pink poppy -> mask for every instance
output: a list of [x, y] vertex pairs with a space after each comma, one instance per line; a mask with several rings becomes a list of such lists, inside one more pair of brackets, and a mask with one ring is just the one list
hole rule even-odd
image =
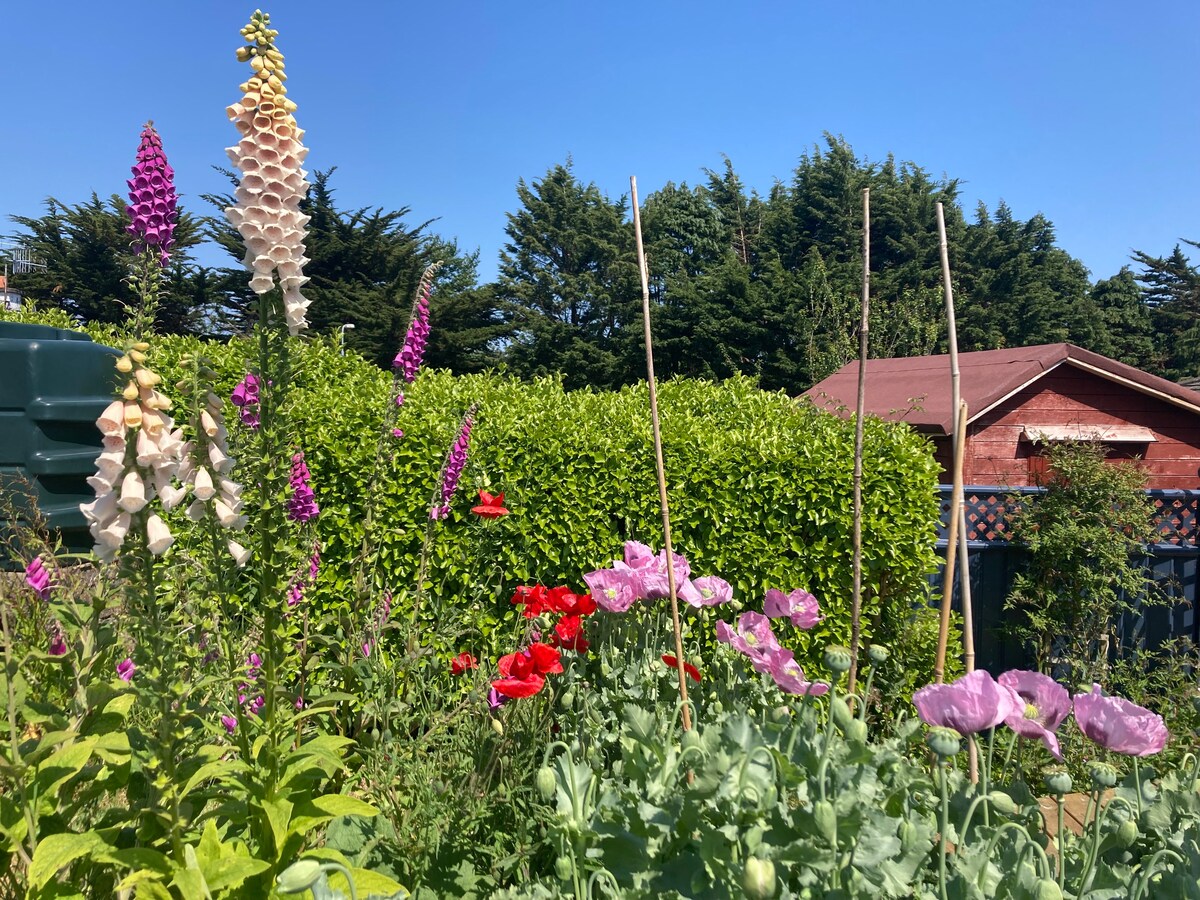
[[1084, 735], [1106, 749], [1122, 754], [1141, 757], [1155, 754], [1163, 750], [1166, 745], [1169, 735], [1162, 717], [1123, 698], [1103, 696], [1099, 685], [1094, 683], [1090, 693], [1076, 695], [1073, 700], [1076, 721]]
[[932, 684], [918, 690], [912, 698], [920, 717], [926, 724], [951, 728], [963, 735], [973, 734], [992, 728], [1013, 716], [1023, 715], [1025, 704], [1014, 689], [998, 683], [987, 671], [977, 670], [950, 684]]
[[1013, 670], [1000, 674], [998, 684], [1014, 689], [1025, 705], [1023, 711], [1005, 718], [1005, 725], [1023, 737], [1040, 739], [1056, 759], [1062, 760], [1062, 753], [1055, 733], [1071, 710], [1070, 696], [1065, 689], [1048, 676], [1033, 671]]
[[796, 589], [785, 595], [782, 591], [775, 589], [766, 590], [764, 601], [764, 613], [771, 618], [789, 618], [793, 625], [804, 630], [810, 629], [822, 620], [817, 599], [813, 595], [802, 589]]
[[792, 650], [782, 649], [770, 654], [770, 667], [769, 672], [778, 687], [785, 692], [790, 694], [820, 696], [828, 692], [829, 685], [822, 682], [810, 682], [806, 680], [801, 667], [795, 662]]
[[736, 630], [723, 621], [718, 621], [716, 627], [717, 639], [731, 646], [748, 657], [757, 672], [769, 672], [771, 668], [771, 655], [782, 649], [772, 631], [767, 617], [759, 613], [745, 611], [737, 621]]

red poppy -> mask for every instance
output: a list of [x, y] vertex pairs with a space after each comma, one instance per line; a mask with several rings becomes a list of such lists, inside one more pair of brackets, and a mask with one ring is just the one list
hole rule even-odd
[[[684, 661], [684, 669], [686, 674], [696, 682], [701, 682], [701, 673], [695, 666]], [[671, 654], [664, 654], [661, 658], [664, 663], [673, 669], [678, 669], [678, 661], [677, 657]]]
[[470, 669], [474, 669], [478, 668], [478, 661], [474, 656], [467, 652], [463, 652], [451, 660], [450, 667], [453, 675], [460, 675]]
[[525, 651], [504, 656], [498, 661], [498, 668], [502, 678], [492, 682], [492, 686], [499, 694], [514, 698], [522, 698], [532, 696], [539, 692], [545, 684], [545, 675], [563, 672], [559, 651], [543, 643], [534, 643]]
[[568, 615], [588, 615], [594, 612], [597, 607], [595, 602], [589, 593], [579, 594], [572, 592], [568, 586], [559, 586], [550, 590], [547, 594], [547, 606], [552, 610]]
[[564, 616], [555, 626], [554, 631], [550, 638], [550, 642], [555, 646], [565, 649], [570, 649], [582, 654], [588, 651], [590, 644], [583, 635], [581, 616], [577, 615]]
[[540, 584], [533, 586], [519, 586], [510, 601], [515, 605], [521, 605], [525, 607], [523, 614], [525, 618], [534, 618], [549, 608], [547, 592], [546, 588]]
[[508, 509], [504, 508], [504, 493], [493, 495], [486, 491], [479, 490], [480, 505], [471, 508], [473, 513], [485, 518], [498, 518], [509, 513]]

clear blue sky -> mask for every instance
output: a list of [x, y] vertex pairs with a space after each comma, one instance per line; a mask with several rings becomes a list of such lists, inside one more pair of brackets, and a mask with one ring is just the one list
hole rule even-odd
[[[1041, 211], [1055, 223], [1061, 246], [1082, 259], [1096, 278], [1116, 273], [1133, 248], [1166, 254], [1180, 237], [1200, 238], [1200, 120], [1196, 112], [1196, 62], [1200, 55], [1200, 2], [1124, 2], [779, 2], [454, 2], [432, 3], [286, 0], [270, 8], [310, 153], [308, 168], [339, 167], [333, 181], [342, 206], [412, 207], [410, 223], [438, 217], [433, 230], [481, 253], [481, 277], [493, 277], [518, 178], [535, 179], [571, 154], [577, 175], [614, 197], [626, 193], [633, 173], [643, 197], [669, 180], [696, 183], [727, 154], [746, 185], [766, 194], [775, 179], [788, 180], [798, 157], [827, 131], [843, 135], [859, 155], [879, 160], [888, 153], [963, 180], [965, 207], [1005, 200], [1022, 219]], [[48, 195], [69, 203], [122, 191], [143, 121], [155, 119], [186, 203], [199, 212], [198, 194], [224, 187], [210, 166], [227, 164], [223, 150], [236, 136], [224, 113], [249, 69], [233, 57], [253, 5], [216, 0], [142, 2], [58, 0], [6, 4], [0, 22], [5, 117], [0, 145], [0, 233], [12, 232], [8, 214], [38, 215]]]

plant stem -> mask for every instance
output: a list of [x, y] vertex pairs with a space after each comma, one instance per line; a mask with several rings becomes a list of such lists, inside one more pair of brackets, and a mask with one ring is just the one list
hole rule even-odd
[[1063, 889], [1065, 876], [1065, 851], [1064, 832], [1065, 802], [1062, 794], [1056, 794], [1057, 810], [1057, 880], [1060, 891]]
[[949, 801], [946, 762], [943, 758], [938, 761], [941, 800], [938, 861], [939, 891], [941, 900], [948, 900], [946, 877], [946, 837], [949, 821]]

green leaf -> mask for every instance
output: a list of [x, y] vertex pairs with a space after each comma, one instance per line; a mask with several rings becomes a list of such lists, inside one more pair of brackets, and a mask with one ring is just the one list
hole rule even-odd
[[66, 833], [47, 836], [38, 843], [29, 868], [28, 877], [30, 884], [36, 888], [42, 887], [63, 868], [75, 860], [94, 853], [107, 847], [105, 842], [96, 832], [85, 832], [81, 834]]

